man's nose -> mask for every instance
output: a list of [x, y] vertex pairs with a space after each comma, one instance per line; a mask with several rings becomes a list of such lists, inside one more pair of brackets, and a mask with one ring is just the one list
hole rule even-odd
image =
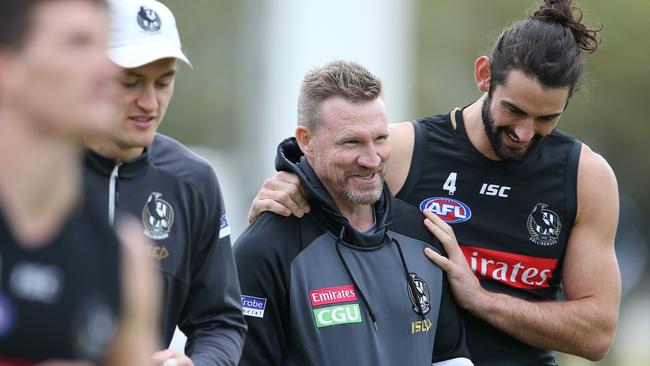
[[535, 134], [534, 123], [533, 118], [529, 117], [522, 120], [516, 125], [513, 129], [520, 142], [528, 143], [532, 139]]
[[148, 85], [143, 87], [136, 101], [137, 105], [143, 110], [149, 112], [154, 111], [158, 105], [155, 88], [153, 85]]
[[378, 153], [374, 146], [370, 145], [365, 147], [363, 152], [357, 160], [358, 164], [363, 167], [370, 168], [377, 168], [381, 163], [381, 158]]

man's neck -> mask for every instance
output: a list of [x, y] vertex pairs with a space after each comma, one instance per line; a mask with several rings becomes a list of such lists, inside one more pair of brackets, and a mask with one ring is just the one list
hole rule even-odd
[[22, 116], [5, 110], [0, 110], [0, 156], [4, 157], [0, 160], [0, 210], [17, 240], [26, 246], [34, 247], [45, 244], [51, 236], [59, 230], [62, 224], [79, 201], [80, 193], [82, 188], [80, 164], [80, 148], [77, 143], [66, 138], [41, 131]]
[[143, 154], [144, 150], [144, 147], [121, 148], [108, 139], [98, 139], [96, 140], [89, 140], [85, 142], [86, 146], [103, 156], [109, 158], [114, 159], [118, 161], [128, 161], [134, 159]]
[[371, 228], [375, 223], [375, 217], [372, 205], [354, 205], [346, 203], [342, 203], [336, 202], [339, 209], [344, 217], [350, 222], [351, 226], [355, 228], [358, 232], [364, 232]]
[[483, 102], [486, 96], [485, 94], [484, 96], [463, 110], [463, 121], [467, 135], [472, 145], [483, 155], [489, 159], [494, 160], [500, 160], [494, 151], [485, 130], [482, 118], [482, 110]]

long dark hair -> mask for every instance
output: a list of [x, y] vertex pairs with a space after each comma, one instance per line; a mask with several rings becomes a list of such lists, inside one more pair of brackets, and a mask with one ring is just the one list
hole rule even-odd
[[490, 94], [497, 84], [503, 85], [509, 71], [514, 69], [519, 70], [532, 77], [546, 87], [561, 87], [568, 86], [572, 95], [581, 77], [584, 67], [582, 51], [593, 53], [601, 43], [597, 33], [603, 28], [589, 28], [582, 22], [583, 14], [581, 9], [573, 5], [571, 0], [544, 0], [537, 10], [529, 15], [528, 19], [520, 21], [505, 29], [498, 38], [491, 52], [491, 73]]

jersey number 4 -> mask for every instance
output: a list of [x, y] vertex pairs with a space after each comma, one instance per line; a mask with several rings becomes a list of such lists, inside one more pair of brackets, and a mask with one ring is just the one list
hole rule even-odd
[[443, 185], [443, 189], [448, 191], [449, 195], [454, 195], [456, 188], [457, 173], [455, 172], [451, 172]]

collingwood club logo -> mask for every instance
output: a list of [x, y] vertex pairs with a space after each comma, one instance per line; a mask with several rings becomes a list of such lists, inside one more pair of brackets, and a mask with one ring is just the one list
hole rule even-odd
[[425, 281], [420, 278], [414, 273], [409, 273], [415, 285], [416, 293], [414, 295], [410, 285], [407, 285], [408, 293], [412, 304], [412, 308], [415, 312], [419, 314], [417, 303], [418, 301], [422, 309], [423, 314], [427, 314], [431, 310], [430, 301], [430, 294], [428, 286]]
[[150, 32], [154, 32], [160, 30], [161, 26], [161, 20], [158, 14], [154, 10], [146, 8], [141, 6], [139, 11], [137, 15], [137, 21], [141, 28], [146, 31]]
[[528, 217], [527, 226], [530, 235], [531, 235], [529, 239], [535, 244], [545, 246], [555, 245], [557, 243], [561, 229], [561, 224], [559, 216], [551, 210], [547, 209], [548, 205], [543, 203], [537, 203]]
[[144, 231], [145, 235], [155, 240], [159, 240], [168, 238], [170, 230], [174, 220], [174, 212], [172, 206], [166, 201], [161, 198], [163, 194], [156, 192], [152, 192], [149, 196], [142, 212], [142, 219], [145, 230]]

